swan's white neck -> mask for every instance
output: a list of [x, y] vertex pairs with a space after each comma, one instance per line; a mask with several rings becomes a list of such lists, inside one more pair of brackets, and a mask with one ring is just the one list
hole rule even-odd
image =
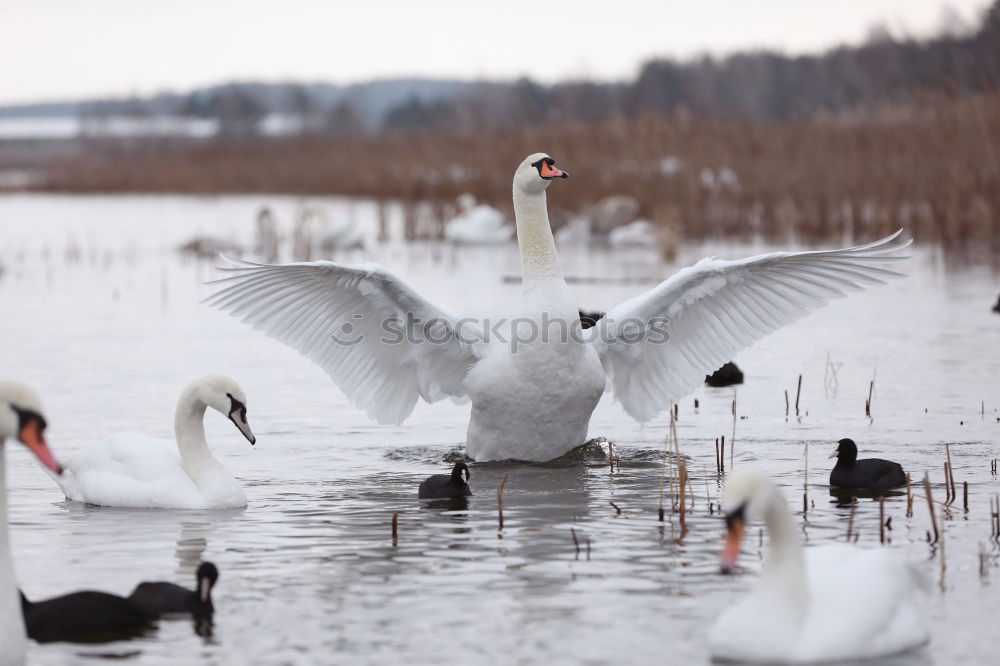
[[523, 288], [526, 292], [555, 281], [563, 282], [561, 270], [548, 217], [546, 195], [544, 191], [536, 193], [527, 193], [515, 185], [513, 191], [513, 200], [518, 240], [522, 263]]
[[5, 449], [3, 438], [0, 436], [0, 664], [14, 664], [22, 661], [26, 643], [26, 635], [20, 605], [20, 600], [13, 567], [12, 557], [9, 545], [8, 529]]
[[762, 570], [762, 583], [770, 590], [778, 594], [789, 603], [802, 610], [803, 619], [809, 603], [804, 552], [792, 514], [786, 502], [778, 490], [774, 488], [764, 516], [769, 535], [769, 543]]
[[208, 448], [204, 427], [204, 416], [207, 404], [197, 396], [194, 390], [188, 389], [179, 398], [175, 414], [175, 436], [180, 456], [182, 467], [200, 489], [204, 490], [203, 482], [212, 474], [224, 469]]

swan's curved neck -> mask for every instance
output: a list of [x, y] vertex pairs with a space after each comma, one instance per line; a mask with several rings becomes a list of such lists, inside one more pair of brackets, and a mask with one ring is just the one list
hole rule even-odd
[[805, 556], [798, 534], [798, 530], [789, 507], [779, 492], [775, 488], [764, 516], [769, 535], [769, 544], [762, 571], [762, 578], [766, 585], [780, 594], [789, 601], [804, 608], [809, 602], [805, 566]]
[[4, 439], [0, 435], [0, 662], [5, 663], [5, 658], [14, 658], [14, 663], [18, 663], [17, 658], [23, 649], [25, 631], [23, 623], [18, 591], [9, 544], [8, 529], [6, 472]]
[[523, 290], [528, 291], [537, 286], [554, 281], [562, 282], [562, 275], [547, 212], [546, 192], [528, 193], [515, 186], [513, 192], [513, 198], [518, 240], [522, 263]]
[[207, 405], [191, 390], [187, 390], [180, 396], [175, 413], [175, 435], [182, 466], [198, 487], [207, 474], [222, 467], [209, 450], [204, 429], [204, 416]]

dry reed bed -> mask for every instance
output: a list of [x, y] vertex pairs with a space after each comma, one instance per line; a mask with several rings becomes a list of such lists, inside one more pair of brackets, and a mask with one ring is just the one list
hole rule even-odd
[[[566, 211], [583, 211], [604, 195], [628, 194], [640, 201], [641, 214], [689, 239], [722, 233], [736, 237], [760, 234], [774, 239], [796, 235], [807, 240], [841, 240], [845, 234], [869, 238], [905, 225], [918, 237], [953, 243], [971, 240], [1000, 244], [1000, 94], [954, 99], [939, 97], [874, 116], [819, 118], [793, 123], [769, 124], [699, 118], [683, 113], [670, 117], [653, 115], [594, 124], [549, 125], [517, 130], [423, 134], [397, 134], [347, 138], [303, 137], [222, 142], [164, 141], [93, 142], [85, 145], [82, 156], [59, 159], [37, 190], [81, 192], [137, 192], [342, 194], [408, 201], [444, 202], [467, 190], [503, 208], [509, 207], [510, 173], [524, 155], [541, 149], [550, 153], [573, 175], [569, 187], [560, 187], [550, 203]], [[718, 171], [725, 166], [737, 174], [740, 184], [708, 187], [702, 182], [702, 169]], [[663, 159], [678, 157], [681, 169], [670, 175]]]

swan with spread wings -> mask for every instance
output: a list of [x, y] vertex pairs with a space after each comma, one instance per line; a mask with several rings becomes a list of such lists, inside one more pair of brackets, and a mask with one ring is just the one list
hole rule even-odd
[[208, 302], [296, 349], [322, 367], [357, 407], [381, 424], [402, 424], [420, 399], [430, 402], [445, 398], [473, 403], [467, 438], [467, 453], [478, 461], [511, 459], [543, 462], [561, 456], [586, 441], [590, 416], [604, 392], [610, 389], [629, 415], [647, 422], [693, 390], [705, 377], [755, 341], [837, 298], [901, 275], [889, 268], [909, 242], [900, 241], [901, 231], [869, 244], [830, 251], [776, 252], [731, 262], [708, 257], [614, 308], [592, 328], [581, 329], [577, 304], [562, 275], [547, 212], [546, 191], [553, 181], [569, 177], [548, 154], [536, 153], [525, 159], [514, 173], [513, 200], [522, 265], [523, 305], [507, 336], [499, 336], [429, 301], [382, 267], [374, 264], [348, 265], [319, 261], [274, 265], [234, 262]]

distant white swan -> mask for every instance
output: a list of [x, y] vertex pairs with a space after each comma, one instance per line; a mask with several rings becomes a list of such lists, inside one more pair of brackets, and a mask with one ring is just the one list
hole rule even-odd
[[180, 394], [175, 414], [175, 442], [133, 433], [120, 434], [88, 447], [67, 461], [65, 473], [55, 479], [69, 500], [105, 506], [142, 508], [215, 509], [240, 508], [247, 506], [247, 498], [239, 483], [212, 454], [207, 445], [203, 421], [206, 407], [211, 407], [229, 418], [251, 444], [256, 443], [247, 421], [245, 394], [234, 381], [225, 376], [207, 376], [192, 383]]
[[922, 583], [916, 571], [897, 559], [889, 548], [865, 549], [840, 543], [803, 549], [799, 540], [799, 529], [782, 495], [762, 471], [745, 466], [730, 473], [725, 492], [727, 543], [722, 556], [723, 570], [730, 570], [735, 564], [745, 523], [763, 518], [771, 536], [760, 579], [751, 594], [727, 608], [711, 630], [709, 642], [713, 659], [730, 661], [798, 664], [884, 658], [919, 648], [928, 641], [928, 634], [914, 599], [914, 590]]
[[840, 296], [898, 274], [882, 266], [900, 258], [889, 254], [909, 244], [893, 242], [901, 232], [865, 246], [819, 252], [777, 252], [737, 261], [705, 259], [609, 311], [596, 327], [580, 331], [578, 304], [563, 279], [547, 214], [546, 191], [553, 179], [567, 176], [547, 154], [534, 154], [525, 159], [514, 174], [513, 203], [522, 263], [523, 299], [518, 333], [531, 339], [513, 346], [511, 330], [504, 341], [425, 299], [397, 277], [376, 264], [346, 265], [325, 261], [272, 265], [235, 262], [210, 303], [293, 347], [321, 366], [359, 408], [380, 423], [402, 423], [419, 400], [472, 399], [472, 413], [467, 436], [467, 453], [477, 460], [513, 459], [543, 461], [563, 455], [586, 440], [590, 416], [607, 385], [632, 417], [646, 422], [701, 384], [705, 377], [760, 338]]
[[503, 214], [498, 210], [486, 204], [476, 204], [473, 195], [465, 194], [458, 198], [460, 210], [458, 215], [446, 224], [444, 234], [446, 239], [456, 244], [467, 245], [481, 245], [502, 244], [510, 241], [512, 234], [512, 228], [505, 223]]
[[609, 232], [607, 240], [609, 246], [615, 248], [634, 248], [638, 247], [656, 249], [659, 241], [653, 225], [648, 220], [636, 220], [630, 223], [617, 227]]
[[11, 382], [0, 382], [0, 666], [10, 666], [23, 664], [27, 645], [26, 630], [21, 610], [21, 603], [14, 572], [8, 536], [7, 495], [6, 484], [5, 441], [10, 438], [16, 438], [28, 447], [49, 470], [56, 474], [60, 472], [60, 467], [48, 448], [44, 438], [45, 421], [40, 402], [36, 394], [26, 386]]

